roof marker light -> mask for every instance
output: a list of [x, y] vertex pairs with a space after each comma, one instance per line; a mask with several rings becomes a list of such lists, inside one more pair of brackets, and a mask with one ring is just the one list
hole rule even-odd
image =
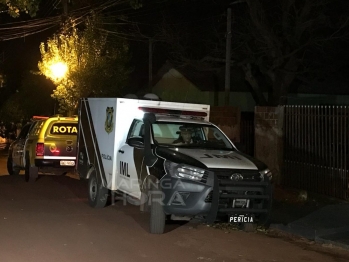
[[155, 108], [144, 107], [140, 107], [137, 109], [141, 110], [146, 113], [163, 114], [172, 115], [176, 115], [181, 116], [179, 115], [189, 116], [202, 117], [206, 117], [208, 113], [204, 112], [190, 111], [184, 110], [186, 111], [178, 110], [169, 109]]

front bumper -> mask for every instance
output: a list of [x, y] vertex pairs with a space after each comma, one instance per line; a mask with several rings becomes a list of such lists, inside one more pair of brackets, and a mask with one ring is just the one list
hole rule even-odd
[[[227, 215], [252, 215], [263, 224], [270, 213], [271, 208], [272, 192], [271, 183], [268, 181], [231, 181], [228, 176], [224, 176], [220, 171], [207, 171], [204, 179], [200, 182], [175, 178], [168, 175], [164, 176], [160, 184], [164, 195], [164, 212], [167, 214], [173, 214], [179, 216], [196, 216], [200, 215], [205, 217], [208, 223], [212, 223], [216, 221], [218, 216]], [[243, 199], [248, 205], [241, 206], [234, 204]]]

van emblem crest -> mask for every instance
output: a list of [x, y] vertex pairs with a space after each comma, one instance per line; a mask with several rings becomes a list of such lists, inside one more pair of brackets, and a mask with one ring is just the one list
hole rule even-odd
[[113, 130], [113, 114], [114, 110], [113, 107], [107, 107], [106, 110], [106, 115], [105, 126], [105, 130], [108, 134], [112, 132]]

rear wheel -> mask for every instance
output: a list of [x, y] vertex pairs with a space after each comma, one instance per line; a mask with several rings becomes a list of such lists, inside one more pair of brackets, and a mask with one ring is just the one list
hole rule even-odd
[[19, 175], [20, 169], [15, 167], [13, 167], [13, 162], [11, 154], [9, 154], [7, 161], [7, 168], [9, 175]]
[[95, 169], [94, 168], [89, 172], [91, 172], [88, 183], [88, 195], [89, 205], [92, 207], [97, 208], [101, 208], [105, 207], [106, 204], [108, 199], [108, 189], [103, 187], [102, 183], [97, 179], [97, 177]]
[[164, 234], [166, 216], [163, 209], [163, 201], [162, 192], [159, 188], [152, 187], [151, 193], [150, 198], [151, 196], [150, 217], [150, 233], [155, 234]]
[[28, 182], [35, 182], [37, 180], [38, 176], [38, 168], [34, 166], [35, 167], [31, 167], [29, 156], [29, 154], [26, 154], [26, 156], [25, 161], [26, 159], [25, 166], [25, 181]]

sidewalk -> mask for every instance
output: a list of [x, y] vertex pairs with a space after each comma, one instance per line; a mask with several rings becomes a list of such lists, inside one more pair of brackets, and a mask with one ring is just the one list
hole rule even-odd
[[280, 230], [291, 234], [300, 236], [319, 243], [332, 244], [349, 250], [349, 202], [334, 199], [319, 195], [308, 193], [307, 201], [301, 201], [298, 197], [300, 191], [278, 188], [274, 190], [275, 193], [270, 228]]

